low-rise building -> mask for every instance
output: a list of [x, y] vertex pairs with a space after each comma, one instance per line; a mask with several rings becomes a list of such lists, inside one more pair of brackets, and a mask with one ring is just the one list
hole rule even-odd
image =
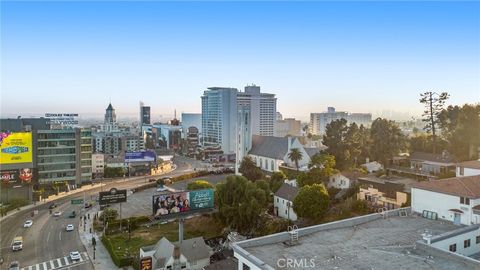
[[104, 174], [105, 162], [105, 155], [100, 153], [94, 153], [96, 154], [92, 154], [92, 173], [95, 179], [96, 178], [102, 178]]
[[284, 269], [432, 269], [446, 270], [451, 269], [479, 269], [478, 253], [480, 249], [480, 231], [476, 225], [465, 227], [455, 225], [449, 222], [443, 222], [411, 213], [410, 208], [404, 208], [366, 215], [298, 229], [294, 228], [288, 231], [237, 242], [233, 244], [234, 255], [238, 260], [237, 269], [263, 270]]
[[248, 154], [262, 170], [269, 172], [275, 172], [279, 171], [280, 166], [284, 166], [295, 169], [297, 168], [295, 162], [291, 161], [288, 156], [292, 149], [297, 148], [302, 154], [302, 159], [298, 161], [298, 163], [300, 170], [306, 170], [311, 158], [300, 143], [297, 138], [291, 137], [282, 137], [284, 138], [269, 136], [252, 135], [252, 147]]
[[473, 161], [468, 161], [462, 162], [457, 164], [456, 169], [456, 175], [457, 177], [466, 176], [480, 175], [480, 160], [471, 160]]
[[412, 210], [418, 213], [428, 212], [440, 219], [451, 221], [457, 224], [462, 224], [466, 225], [475, 224], [480, 224], [480, 175], [474, 176], [457, 177], [431, 181], [419, 182], [412, 187]]
[[411, 186], [418, 181], [408, 178], [394, 176], [386, 178], [387, 177], [380, 178], [372, 176], [364, 176], [358, 178], [359, 190], [357, 194], [357, 199], [367, 201], [372, 207], [377, 208], [395, 209], [400, 208], [408, 204], [410, 194]]
[[342, 189], [346, 189], [350, 188], [355, 180], [356, 180], [357, 176], [352, 173], [348, 172], [340, 172], [342, 173], [337, 173], [329, 177], [329, 181], [327, 183], [327, 187], [330, 188]]
[[194, 238], [172, 243], [163, 236], [155, 245], [140, 248], [140, 258], [151, 257], [153, 269], [160, 269], [164, 270], [171, 269], [184, 269], [199, 270], [210, 264], [210, 257], [212, 254], [211, 248], [205, 244], [203, 237]]
[[441, 154], [437, 154], [421, 152], [414, 152], [407, 156], [394, 157], [392, 165], [387, 166], [387, 170], [391, 172], [427, 179], [431, 179], [435, 178], [439, 175], [455, 171], [456, 163], [455, 158], [444, 150]]
[[293, 221], [297, 221], [297, 216], [293, 208], [293, 202], [295, 198], [298, 194], [299, 190], [297, 187], [287, 183], [284, 183], [277, 191], [274, 195], [274, 210], [276, 215]]

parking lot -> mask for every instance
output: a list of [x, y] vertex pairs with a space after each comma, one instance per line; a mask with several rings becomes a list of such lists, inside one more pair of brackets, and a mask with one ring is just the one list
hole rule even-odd
[[[152, 214], [152, 196], [159, 193], [156, 190], [156, 188], [152, 188], [133, 193], [129, 191], [127, 194], [127, 202], [121, 204], [122, 212], [120, 217], [125, 218], [135, 216], [147, 216]], [[213, 175], [200, 177], [174, 183], [168, 187], [178, 190], [185, 190], [189, 182], [191, 182], [199, 179], [208, 181], [214, 185], [221, 182], [225, 180], [228, 175], [223, 174], [221, 175]], [[120, 212], [120, 204], [114, 204], [109, 207], [115, 209]]]

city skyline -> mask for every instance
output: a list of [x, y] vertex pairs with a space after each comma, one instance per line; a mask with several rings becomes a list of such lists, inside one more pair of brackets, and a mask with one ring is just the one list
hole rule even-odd
[[334, 106], [338, 111], [379, 113], [386, 110], [419, 116], [424, 108], [418, 101], [420, 93], [426, 91], [447, 91], [452, 95], [446, 104], [478, 103], [480, 94], [480, 16], [476, 11], [480, 4], [473, 2], [452, 3], [442, 2], [403, 3], [381, 2], [358, 3], [354, 2], [255, 3], [147, 2], [138, 3], [120, 2], [2, 2], [1, 16], [2, 54], [1, 84], [2, 88], [1, 115], [7, 117], [38, 115], [48, 112], [75, 112], [81, 115], [101, 117], [110, 100], [121, 117], [138, 116], [138, 100], [152, 107], [152, 120], [161, 115], [173, 115], [174, 108], [179, 112], [201, 112], [200, 96], [206, 88], [216, 86], [232, 87], [242, 90], [244, 86], [254, 83], [278, 98], [278, 111], [285, 115], [307, 121], [310, 113], [326, 111], [327, 106]]

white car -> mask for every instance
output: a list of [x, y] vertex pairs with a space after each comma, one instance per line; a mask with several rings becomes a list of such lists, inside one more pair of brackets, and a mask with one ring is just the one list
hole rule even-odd
[[60, 217], [62, 213], [63, 212], [58, 211], [54, 213], [54, 217]]
[[80, 253], [77, 251], [71, 251], [70, 254], [70, 258], [72, 261], [76, 261], [81, 259]]
[[28, 220], [24, 223], [23, 227], [25, 228], [29, 228], [33, 225], [33, 221], [32, 220]]
[[66, 226], [66, 230], [67, 232], [75, 230], [74, 229], [74, 225], [73, 224], [69, 224]]
[[163, 186], [159, 187], [157, 187], [156, 191], [158, 192], [162, 192], [168, 190]]

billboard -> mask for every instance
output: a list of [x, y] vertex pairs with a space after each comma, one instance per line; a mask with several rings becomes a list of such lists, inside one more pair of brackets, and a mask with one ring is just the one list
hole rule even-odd
[[18, 169], [4, 170], [0, 171], [1, 183], [5, 185], [10, 185], [29, 184], [33, 182], [35, 178], [34, 177], [34, 169], [28, 168], [21, 168], [23, 169]]
[[127, 200], [127, 189], [119, 190], [115, 188], [113, 188], [108, 191], [102, 192], [99, 193], [99, 204], [102, 205], [116, 203], [126, 202]]
[[126, 152], [125, 155], [125, 161], [126, 163], [137, 162], [155, 162], [156, 160], [156, 153], [152, 151], [136, 151], [132, 152]]
[[167, 215], [171, 214], [182, 213], [187, 213], [194, 210], [214, 208], [214, 194], [213, 189], [205, 189], [203, 190], [198, 190], [182, 192], [178, 192], [169, 194], [164, 194], [156, 195], [152, 196], [152, 204], [153, 216], [156, 218]]
[[45, 118], [47, 118], [50, 120], [50, 124], [53, 125], [62, 125], [69, 126], [78, 125], [79, 121], [77, 120], [78, 114], [76, 113], [45, 113]]
[[32, 134], [29, 132], [12, 132], [14, 133], [6, 132], [0, 132], [0, 164], [32, 163]]

